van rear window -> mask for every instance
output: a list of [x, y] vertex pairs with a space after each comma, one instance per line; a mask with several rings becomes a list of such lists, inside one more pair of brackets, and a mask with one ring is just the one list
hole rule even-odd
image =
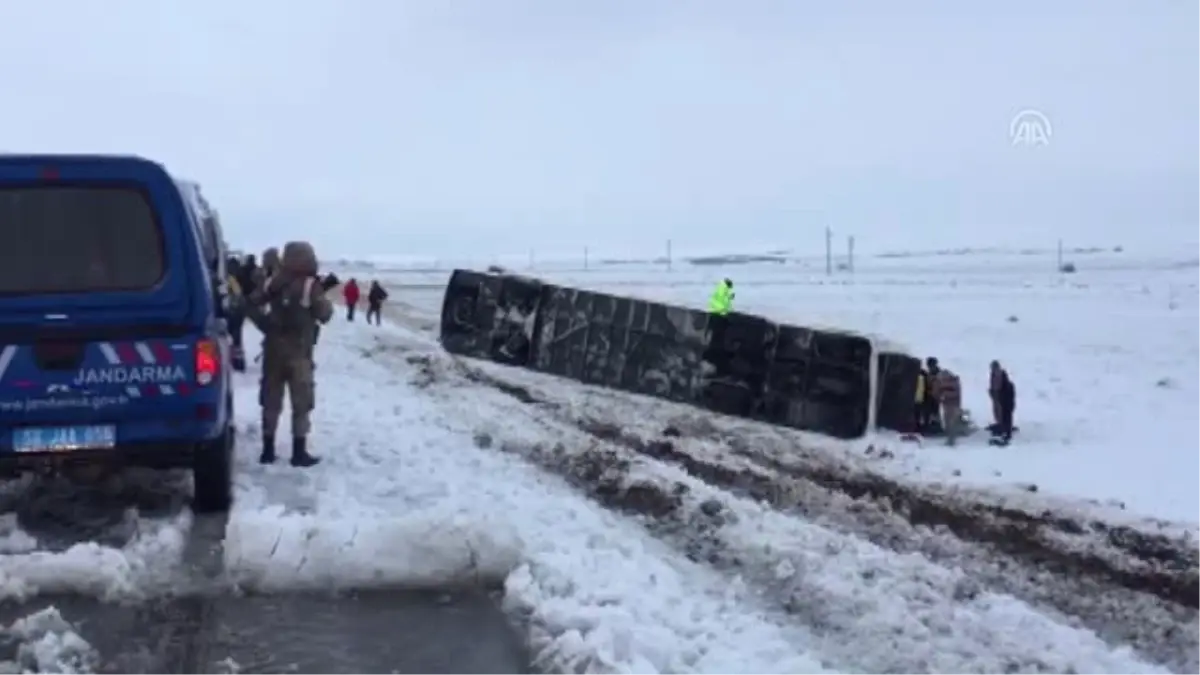
[[147, 194], [136, 186], [108, 185], [26, 185], [22, 186], [0, 186], [0, 294], [16, 295], [148, 289], [158, 284], [165, 272], [164, 250], [159, 222]]

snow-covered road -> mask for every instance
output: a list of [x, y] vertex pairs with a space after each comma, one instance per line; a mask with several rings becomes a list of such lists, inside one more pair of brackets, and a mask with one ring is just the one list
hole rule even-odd
[[504, 585], [506, 606], [527, 625], [536, 661], [551, 669], [648, 672], [814, 672], [824, 670], [804, 631], [772, 617], [758, 599], [731, 586], [726, 577], [673, 551], [634, 522], [585, 500], [567, 484], [514, 457], [477, 447], [464, 421], [503, 413], [486, 407], [486, 397], [464, 392], [458, 400], [436, 401], [409, 384], [419, 369], [411, 363], [379, 355], [379, 335], [399, 347], [404, 336], [339, 321], [323, 331], [318, 357], [319, 408], [314, 417], [313, 450], [326, 458], [317, 471], [299, 472], [284, 466], [259, 467], [251, 451], [258, 437], [256, 411], [244, 405], [246, 446], [240, 451], [238, 500], [226, 536], [226, 570], [244, 586], [278, 589], [319, 586], [440, 586], [491, 580]]
[[[325, 331], [318, 353], [319, 406], [314, 418], [313, 450], [326, 456], [321, 466], [306, 472], [282, 465], [263, 467], [256, 462], [259, 431], [255, 373], [239, 378], [237, 503], [223, 527], [222, 572], [251, 599], [266, 591], [280, 598], [331, 590], [369, 595], [401, 589], [443, 591], [460, 586], [499, 586], [511, 626], [528, 640], [538, 666], [552, 670], [747, 672], [820, 672], [825, 667], [805, 649], [804, 631], [769, 617], [757, 599], [730, 588], [725, 576], [678, 554], [630, 521], [584, 499], [565, 483], [516, 458], [476, 447], [472, 434], [455, 429], [451, 418], [486, 412], [435, 403], [407, 383], [414, 368], [368, 357], [375, 338], [361, 325], [336, 324]], [[113, 603], [72, 612], [79, 602], [65, 597], [58, 603], [75, 626], [54, 611], [30, 615], [46, 628], [33, 631], [19, 620], [21, 607], [37, 609], [47, 604], [45, 593], [72, 593], [107, 601], [154, 605], [186, 578], [198, 527], [185, 510], [164, 517], [133, 516], [135, 533], [123, 544], [80, 543], [58, 552], [45, 551], [34, 534], [12, 522], [0, 571], [6, 596], [27, 601], [2, 616], [16, 619], [5, 635], [28, 648], [13, 659], [44, 671], [88, 669], [115, 662], [131, 670], [128, 654], [105, 653], [122, 646], [115, 637], [95, 637], [86, 624], [125, 624], [131, 632], [148, 626], [104, 618], [121, 609]], [[243, 640], [272, 639], [242, 616], [248, 610], [261, 621], [287, 621], [263, 609], [217, 598], [187, 613], [207, 615], [209, 643], [220, 643], [219, 634], [241, 633]], [[461, 669], [472, 669], [471, 660], [453, 654], [480, 652], [482, 635], [465, 619], [430, 641]], [[368, 658], [342, 667], [351, 670], [389, 668]], [[376, 627], [377, 653], [397, 641]], [[247, 645], [230, 644], [228, 658], [237, 664]], [[311, 601], [291, 602], [293, 614], [312, 609]], [[225, 661], [208, 643], [206, 664]], [[391, 665], [409, 671], [429, 670], [410, 661]], [[168, 623], [175, 610], [146, 613]], [[226, 579], [213, 579], [206, 593], [219, 592]], [[76, 630], [96, 644], [94, 651], [75, 634]]]

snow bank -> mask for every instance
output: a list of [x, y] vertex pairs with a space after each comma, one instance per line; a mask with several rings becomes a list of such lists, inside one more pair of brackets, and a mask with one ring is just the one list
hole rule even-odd
[[65, 592], [89, 595], [105, 600], [141, 597], [166, 583], [179, 566], [191, 520], [190, 513], [184, 512], [169, 520], [139, 522], [140, 531], [125, 547], [115, 548], [92, 542], [78, 543], [61, 552], [33, 550], [37, 543], [36, 539], [19, 530], [8, 533], [3, 542], [3, 548], [10, 551], [17, 549], [23, 551], [0, 556], [0, 600], [23, 600], [45, 593]]
[[90, 644], [80, 637], [73, 626], [63, 618], [56, 608], [50, 607], [16, 620], [11, 625], [0, 630], [0, 640], [18, 644], [14, 660], [0, 661], [0, 673], [92, 673], [97, 661], [97, 654]]
[[[764, 610], [755, 611], [750, 592], [740, 584], [728, 584], [710, 571], [678, 560], [664, 545], [647, 542], [645, 534], [622, 523], [595, 521], [596, 512], [570, 513], [571, 527], [556, 537], [552, 530], [528, 553], [530, 562], [517, 569], [507, 581], [505, 605], [529, 620], [536, 667], [549, 672], [665, 672], [745, 673], [762, 672], [827, 672], [827, 667], [809, 651], [809, 635], [775, 626]], [[555, 546], [545, 540], [557, 538], [561, 543]]]
[[514, 534], [436, 512], [417, 513], [386, 519], [323, 518], [316, 515], [285, 515], [269, 510], [256, 515], [232, 520], [226, 532], [225, 569], [239, 586], [259, 590], [281, 590], [321, 588], [337, 589], [387, 586], [417, 588], [439, 588], [471, 584], [499, 585], [518, 564], [521, 546]]

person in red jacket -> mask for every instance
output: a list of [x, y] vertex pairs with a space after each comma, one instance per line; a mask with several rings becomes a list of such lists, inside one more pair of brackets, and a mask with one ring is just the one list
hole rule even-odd
[[353, 322], [357, 303], [360, 298], [360, 290], [356, 280], [352, 277], [344, 284], [343, 291], [344, 300], [347, 307], [347, 320]]

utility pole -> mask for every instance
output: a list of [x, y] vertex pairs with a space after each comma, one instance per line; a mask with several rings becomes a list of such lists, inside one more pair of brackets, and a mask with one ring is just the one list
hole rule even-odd
[[847, 239], [847, 268], [850, 273], [854, 273], [855, 263], [854, 265], [855, 242], [855, 238], [853, 235], [849, 235]]
[[583, 250], [583, 256], [584, 270], [589, 270], [589, 250], [586, 245]]
[[1061, 272], [1063, 271], [1064, 260], [1063, 253], [1063, 240], [1060, 238], [1057, 243], [1056, 266], [1056, 271]]
[[827, 276], [831, 276], [833, 272], [832, 253], [832, 230], [826, 225], [825, 232], [826, 266], [826, 272]]
[[666, 242], [666, 269], [671, 272], [672, 266], [672, 240], [668, 239]]

